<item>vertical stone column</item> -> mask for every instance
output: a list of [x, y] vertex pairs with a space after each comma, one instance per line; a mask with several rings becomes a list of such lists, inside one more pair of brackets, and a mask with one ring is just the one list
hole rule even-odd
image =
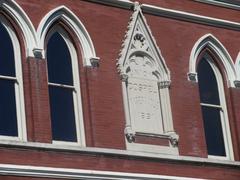
[[162, 114], [164, 129], [164, 133], [170, 133], [174, 132], [172, 116], [170, 101], [169, 92], [170, 81], [163, 81], [158, 83], [159, 87], [159, 93], [161, 106]]

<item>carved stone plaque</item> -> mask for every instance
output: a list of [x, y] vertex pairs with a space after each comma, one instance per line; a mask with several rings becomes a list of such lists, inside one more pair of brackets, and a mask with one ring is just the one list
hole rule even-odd
[[128, 79], [128, 94], [129, 98], [130, 114], [132, 126], [133, 130], [137, 132], [150, 133], [158, 134], [163, 133], [162, 120], [161, 110], [160, 105], [159, 93], [158, 88], [157, 81], [152, 80], [135, 78], [132, 77]]

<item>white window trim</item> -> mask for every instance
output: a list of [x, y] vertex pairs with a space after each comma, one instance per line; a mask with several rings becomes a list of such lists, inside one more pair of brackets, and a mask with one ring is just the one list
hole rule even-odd
[[224, 66], [226, 73], [226, 77], [228, 81], [227, 83], [228, 87], [236, 87], [235, 82], [237, 79], [237, 75], [233, 61], [230, 55], [226, 49], [223, 45], [216, 37], [211, 34], [206, 34], [197, 40], [197, 41], [194, 45], [191, 51], [191, 53], [189, 61], [189, 65], [188, 80], [189, 80], [193, 82], [197, 82], [197, 74], [196, 69], [197, 65], [196, 65], [198, 57], [202, 50], [206, 47], [208, 47], [214, 51], [218, 57], [217, 61], [221, 61]]
[[0, 135], [0, 139], [12, 140], [23, 141], [27, 141], [26, 126], [25, 108], [24, 97], [23, 83], [22, 70], [21, 52], [20, 49], [21, 49], [18, 38], [17, 37], [15, 32], [10, 24], [7, 20], [7, 19], [2, 16], [0, 16], [0, 21], [2, 24], [6, 29], [11, 39], [13, 47], [14, 54], [15, 70], [16, 77], [1, 76], [3, 77], [0, 79], [11, 79], [15, 81], [15, 91], [16, 109], [17, 121], [18, 133], [18, 137], [4, 136]]
[[90, 36], [88, 32], [83, 24], [80, 20], [71, 10], [64, 6], [60, 6], [56, 8], [47, 13], [42, 19], [37, 29], [38, 45], [38, 49], [35, 50], [41, 53], [42, 58], [45, 58], [44, 48], [45, 38], [48, 32], [49, 28], [58, 20], [60, 20], [70, 27], [71, 29], [75, 34], [75, 36], [79, 41], [81, 45], [82, 55], [83, 65], [86, 66], [93, 66], [92, 62], [90, 61], [94, 60], [98, 61], [99, 59], [96, 55], [94, 46]]
[[60, 86], [65, 88], [69, 88], [73, 89], [73, 98], [74, 108], [75, 122], [76, 128], [77, 142], [73, 142], [59, 141], [54, 140], [51, 142], [58, 144], [65, 144], [72, 145], [76, 144], [82, 146], [86, 146], [85, 139], [85, 134], [83, 118], [82, 106], [81, 93], [80, 85], [79, 70], [79, 66], [77, 53], [75, 48], [69, 36], [65, 30], [61, 27], [59, 25], [55, 25], [47, 34], [45, 42], [48, 42], [53, 33], [57, 32], [61, 35], [65, 42], [68, 47], [68, 48], [71, 58], [73, 82], [73, 86], [63, 85], [62, 84], [48, 83], [48, 85], [55, 86]]
[[1, 0], [0, 3], [0, 9], [4, 9], [2, 10], [7, 13], [12, 19], [14, 19], [18, 26], [21, 30], [23, 34], [26, 45], [26, 57], [34, 57], [34, 54], [33, 49], [36, 48], [37, 44], [37, 40], [35, 28], [30, 19], [24, 11], [17, 3], [16, 1], [12, 0]]
[[237, 74], [237, 81], [236, 82], [238, 83], [237, 87], [240, 87], [240, 52], [239, 52], [236, 59], [235, 63], [235, 67]]
[[214, 107], [214, 106], [221, 109], [220, 114], [223, 137], [226, 156], [220, 156], [208, 155], [208, 158], [218, 159], [227, 160], [234, 160], [233, 148], [232, 143], [230, 127], [228, 117], [227, 107], [226, 102], [224, 88], [223, 78], [221, 73], [218, 68], [215, 64], [211, 57], [207, 54], [203, 55], [211, 67], [215, 75], [218, 87], [219, 95], [220, 105], [207, 104], [201, 103], [201, 106], [210, 106]]

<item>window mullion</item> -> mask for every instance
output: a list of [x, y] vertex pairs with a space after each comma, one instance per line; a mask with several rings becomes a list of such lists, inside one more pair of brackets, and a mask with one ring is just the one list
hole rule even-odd
[[211, 104], [205, 103], [200, 103], [201, 106], [209, 107], [218, 108], [222, 110], [222, 106], [220, 105]]
[[68, 88], [69, 89], [75, 90], [75, 87], [73, 86], [63, 84], [55, 83], [50, 83], [49, 81], [48, 85], [56, 87]]
[[17, 82], [17, 78], [15, 77], [10, 76], [6, 76], [0, 75], [0, 79], [9, 80], [13, 80]]

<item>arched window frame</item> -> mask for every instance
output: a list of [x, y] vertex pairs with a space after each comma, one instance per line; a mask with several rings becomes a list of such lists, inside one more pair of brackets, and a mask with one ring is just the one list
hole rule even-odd
[[235, 62], [235, 67], [237, 75], [237, 79], [239, 79], [235, 82], [238, 82], [238, 86], [236, 87], [240, 87], [240, 52], [239, 52]]
[[0, 22], [6, 29], [11, 39], [13, 47], [14, 54], [15, 70], [15, 77], [9, 76], [0, 76], [0, 79], [5, 79], [15, 81], [15, 92], [16, 108], [17, 122], [18, 136], [16, 137], [8, 136], [4, 136], [0, 135], [0, 140], [12, 140], [23, 141], [27, 141], [26, 127], [25, 106], [24, 100], [23, 79], [22, 74], [21, 49], [20, 44], [18, 38], [14, 29], [8, 20], [2, 15], [0, 15]]
[[232, 143], [230, 128], [227, 108], [224, 87], [224, 79], [222, 74], [214, 59], [210, 54], [209, 52], [205, 51], [203, 53], [202, 51], [203, 56], [198, 59], [200, 59], [198, 63], [200, 62], [203, 57], [211, 67], [215, 75], [217, 83], [218, 88], [220, 105], [208, 104], [200, 102], [200, 104], [201, 106], [217, 108], [218, 109], [220, 109], [220, 114], [222, 130], [224, 142], [224, 146], [226, 154], [226, 156], [220, 156], [208, 155], [208, 158], [223, 160], [234, 160], [233, 150]]
[[90, 66], [94, 67], [99, 65], [99, 57], [96, 57], [96, 54], [94, 46], [90, 36], [87, 30], [84, 25], [78, 17], [69, 9], [65, 6], [59, 6], [47, 13], [42, 19], [37, 29], [38, 48], [37, 50], [36, 48], [36, 53], [38, 52], [39, 56], [43, 58], [45, 58], [44, 47], [45, 38], [47, 34], [49, 29], [53, 26], [55, 22], [60, 21], [70, 28], [75, 35], [75, 38], [80, 42], [81, 46], [83, 65], [84, 66]]
[[189, 71], [187, 75], [188, 75], [188, 80], [193, 82], [197, 82], [198, 78], [197, 79], [196, 65], [199, 54], [207, 47], [213, 51], [218, 57], [217, 61], [221, 61], [224, 67], [226, 74], [226, 78], [228, 87], [238, 87], [239, 81], [237, 81], [237, 75], [233, 61], [230, 55], [224, 46], [214, 35], [210, 34], [206, 34], [197, 40], [193, 47], [191, 51], [189, 63]]
[[68, 88], [73, 89], [73, 95], [74, 109], [76, 132], [77, 138], [77, 142], [56, 141], [53, 140], [53, 143], [56, 144], [77, 145], [85, 146], [85, 135], [83, 117], [82, 107], [81, 92], [80, 86], [79, 69], [78, 57], [76, 49], [68, 33], [60, 24], [55, 24], [50, 30], [47, 34], [46, 36], [45, 43], [45, 48], [47, 43], [51, 37], [55, 32], [59, 33], [65, 42], [68, 48], [71, 58], [73, 81], [73, 86], [70, 86], [61, 84], [51, 83], [48, 80], [48, 85], [50, 86], [54, 86]]
[[37, 38], [35, 29], [30, 19], [23, 9], [19, 6], [17, 2], [10, 0], [2, 0], [4, 1], [0, 1], [0, 9], [5, 13], [12, 19], [14, 19], [14, 21], [18, 27], [21, 31], [24, 38], [24, 42], [27, 48], [25, 48], [25, 53], [26, 57], [35, 57], [36, 55], [36, 51], [34, 50], [38, 49], [37, 46]]

